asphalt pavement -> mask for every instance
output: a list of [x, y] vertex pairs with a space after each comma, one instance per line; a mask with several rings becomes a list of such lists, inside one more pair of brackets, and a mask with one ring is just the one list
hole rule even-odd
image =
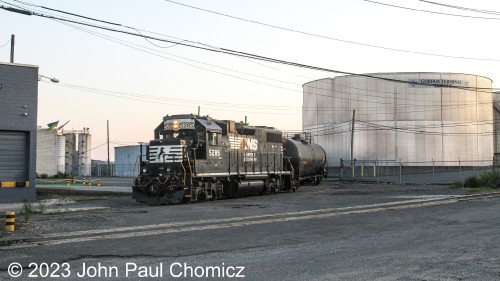
[[[0, 280], [34, 280], [27, 275], [31, 273], [41, 276], [47, 272], [66, 276], [58, 279], [73, 280], [122, 280], [128, 278], [135, 280], [226, 280], [236, 278], [250, 280], [500, 280], [500, 242], [500, 207], [498, 195], [471, 197], [471, 192], [440, 186], [392, 185], [325, 182], [321, 185], [303, 187], [297, 192], [266, 196], [254, 196], [199, 203], [158, 206], [139, 204], [127, 196], [108, 196], [91, 200], [75, 200], [67, 206], [96, 209], [67, 211], [62, 207], [60, 213], [34, 214], [24, 223], [20, 217], [19, 232], [4, 237], [0, 252]], [[19, 277], [13, 278], [12, 266], [20, 265], [23, 271]]]

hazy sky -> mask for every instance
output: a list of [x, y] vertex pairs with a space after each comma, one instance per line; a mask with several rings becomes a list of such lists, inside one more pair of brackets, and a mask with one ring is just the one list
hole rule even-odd
[[[131, 145], [151, 140], [154, 129], [166, 114], [196, 113], [199, 105], [202, 113], [218, 119], [243, 120], [246, 115], [251, 125], [274, 126], [284, 130], [301, 128], [302, 84], [317, 79], [336, 76], [336, 74], [257, 61], [141, 38], [35, 16], [27, 16], [0, 10], [0, 46], [8, 42], [12, 33], [16, 35], [15, 62], [38, 65], [40, 74], [58, 78], [62, 83], [56, 84], [44, 80], [39, 83], [39, 105], [38, 124], [45, 127], [47, 123], [60, 120], [60, 124], [71, 120], [66, 129], [90, 128], [92, 136], [92, 159], [106, 160], [106, 120], [110, 121], [110, 146]], [[440, 3], [491, 11], [499, 13], [472, 12], [435, 5], [416, 0], [399, 1], [383, 0], [379, 2], [420, 10], [471, 16], [476, 18], [452, 16], [397, 8], [362, 0], [296, 1], [177, 0], [184, 4], [300, 32], [293, 32], [210, 13], [162, 0], [139, 1], [119, 0], [98, 1], [92, 0], [81, 1], [29, 0], [30, 6], [11, 0], [1, 0], [0, 5], [23, 7], [39, 13], [110, 27], [137, 34], [137, 28], [143, 34], [174, 41], [229, 49], [326, 68], [356, 73], [391, 72], [451, 72], [475, 74], [492, 78], [494, 88], [500, 80], [500, 56], [496, 31], [500, 25], [500, 1], [466, 1], [436, 0]], [[60, 10], [122, 25], [111, 25], [59, 13], [39, 6]], [[367, 45], [440, 55], [480, 59], [450, 58], [375, 48]], [[0, 47], [0, 61], [9, 62], [10, 44]]]

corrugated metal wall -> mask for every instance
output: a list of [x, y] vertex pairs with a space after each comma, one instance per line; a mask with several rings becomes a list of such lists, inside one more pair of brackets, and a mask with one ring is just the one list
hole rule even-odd
[[[115, 165], [114, 176], [123, 177], [133, 177], [138, 176], [139, 171], [140, 157], [140, 147], [138, 144], [137, 146], [133, 146], [115, 147]], [[147, 146], [143, 145], [142, 155], [143, 155], [142, 160], [146, 160]]]
[[[305, 131], [311, 132], [317, 143], [325, 148], [329, 164], [338, 167], [341, 158], [350, 161], [351, 147], [351, 121], [355, 109], [354, 158], [362, 160], [400, 160], [413, 166], [427, 166], [433, 163], [443, 166], [455, 166], [459, 160], [464, 165], [475, 166], [492, 165], [494, 152], [493, 135], [493, 110], [491, 88], [491, 79], [475, 75], [448, 73], [381, 73], [371, 75], [384, 78], [409, 82], [404, 83], [353, 75], [318, 80], [303, 84], [303, 126]], [[447, 87], [437, 87], [414, 84], [410, 81], [427, 81], [431, 80], [452, 81], [458, 85], [465, 85], [471, 88]]]
[[58, 170], [56, 165], [57, 161], [56, 154], [57, 130], [53, 129], [46, 129], [38, 128], [37, 133], [37, 151], [36, 164], [37, 162], [36, 171], [38, 175], [45, 174], [51, 176], [56, 175]]

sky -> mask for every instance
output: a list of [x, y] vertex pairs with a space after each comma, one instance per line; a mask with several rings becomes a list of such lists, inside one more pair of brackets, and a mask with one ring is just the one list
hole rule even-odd
[[[90, 0], [80, 1], [31, 0], [27, 2], [0, 0], [0, 6], [24, 8], [37, 13], [163, 39], [174, 43], [153, 40], [58, 20], [0, 10], [0, 62], [9, 62], [11, 34], [15, 34], [15, 63], [39, 65], [39, 74], [56, 78], [61, 82], [56, 84], [44, 78], [39, 82], [38, 125], [44, 127], [57, 120], [62, 124], [70, 120], [65, 129], [89, 128], [92, 135], [92, 159], [107, 160], [107, 119], [110, 126], [111, 160], [115, 160], [113, 147], [148, 142], [165, 115], [197, 113], [199, 105], [203, 114], [217, 119], [241, 121], [247, 116], [250, 125], [272, 126], [282, 130], [301, 130], [302, 85], [313, 80], [341, 75], [337, 73], [313, 70], [255, 60], [184, 46], [179, 43], [212, 49], [222, 48], [324, 68], [354, 73], [399, 72], [449, 72], [473, 74], [489, 77], [493, 80], [493, 87], [499, 87], [500, 75], [497, 31], [500, 24], [500, 1], [475, 1], [441, 0], [437, 3], [477, 9], [484, 12], [472, 12], [416, 0], [399, 1], [391, 0], [370, 1], [362, 0], [315, 0], [307, 1], [287, 0], [261, 1], [208, 0], [146, 1], [114, 0], [102, 1]], [[61, 13], [53, 10], [63, 11], [112, 23], [105, 23]]]

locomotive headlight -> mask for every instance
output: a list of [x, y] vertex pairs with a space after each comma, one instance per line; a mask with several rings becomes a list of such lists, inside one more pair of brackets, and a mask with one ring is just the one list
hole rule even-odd
[[178, 120], [174, 120], [172, 124], [172, 128], [175, 129], [179, 129], [179, 121]]

